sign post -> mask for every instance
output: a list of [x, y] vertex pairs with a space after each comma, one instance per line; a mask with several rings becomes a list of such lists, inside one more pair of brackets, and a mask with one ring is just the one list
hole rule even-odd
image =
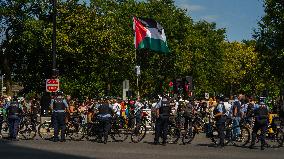
[[46, 91], [49, 92], [57, 92], [59, 89], [59, 79], [47, 79], [46, 82]]
[[205, 93], [205, 99], [207, 99], [208, 101], [209, 97], [209, 93]]
[[127, 92], [129, 89], [129, 80], [124, 80], [123, 83], [123, 100], [126, 100], [127, 98]]

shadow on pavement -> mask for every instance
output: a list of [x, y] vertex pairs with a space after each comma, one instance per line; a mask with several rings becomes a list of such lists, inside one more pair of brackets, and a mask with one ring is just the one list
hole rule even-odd
[[29, 148], [13, 145], [11, 141], [5, 140], [0, 140], [0, 158], [7, 159], [91, 159], [87, 157], [76, 156], [72, 155], [64, 154], [48, 151], [40, 150]]
[[211, 147], [218, 147], [214, 144], [213, 143], [209, 144], [197, 144], [197, 146]]

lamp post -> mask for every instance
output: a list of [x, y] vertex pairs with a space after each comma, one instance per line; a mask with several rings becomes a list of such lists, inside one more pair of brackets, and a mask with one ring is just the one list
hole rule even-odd
[[53, 56], [52, 60], [53, 64], [52, 65], [52, 76], [55, 77], [57, 76], [56, 61], [56, 20], [57, 10], [56, 5], [57, 1], [56, 3], [57, 0], [52, 0], [53, 12], [53, 25], [52, 40], [52, 58]]
[[1, 74], [1, 70], [0, 72], [1, 76], [1, 96], [5, 95], [3, 93], [4, 82], [4, 78], [5, 74]]

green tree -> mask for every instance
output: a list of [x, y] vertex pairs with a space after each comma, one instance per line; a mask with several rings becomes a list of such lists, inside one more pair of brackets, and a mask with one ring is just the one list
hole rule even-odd
[[[275, 87], [275, 84], [278, 88], [283, 87], [284, 81], [283, 79], [284, 75], [284, 17], [284, 2], [281, 0], [264, 0], [265, 15], [262, 18], [258, 24], [259, 28], [255, 32], [254, 36], [257, 42], [257, 49], [260, 53], [261, 65], [261, 69], [263, 73], [263, 78], [268, 79], [273, 79], [273, 81], [267, 82], [265, 85], [266, 89], [269, 89]], [[274, 91], [279, 92], [279, 88]]]

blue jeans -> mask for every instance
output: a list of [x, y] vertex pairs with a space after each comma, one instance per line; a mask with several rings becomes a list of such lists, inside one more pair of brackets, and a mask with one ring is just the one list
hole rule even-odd
[[239, 117], [234, 117], [233, 120], [233, 127], [234, 127], [233, 131], [233, 135], [236, 137], [240, 135], [241, 133], [241, 131], [239, 125], [241, 118]]

